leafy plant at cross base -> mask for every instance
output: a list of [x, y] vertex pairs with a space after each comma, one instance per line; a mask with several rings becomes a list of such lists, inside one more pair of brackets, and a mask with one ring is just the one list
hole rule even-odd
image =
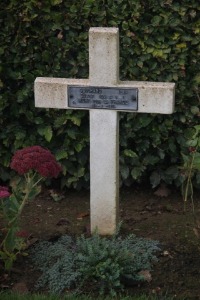
[[151, 269], [152, 262], [157, 260], [154, 253], [159, 250], [158, 243], [159, 242], [142, 238], [138, 238], [134, 235], [130, 235], [123, 239], [115, 235], [111, 238], [100, 237], [97, 233], [88, 238], [81, 236], [74, 241], [70, 236], [62, 236], [58, 241], [54, 242], [44, 241], [35, 246], [32, 254], [33, 260], [36, 266], [42, 273], [35, 288], [48, 288], [51, 293], [58, 294], [67, 290], [73, 292], [82, 292], [93, 291], [97, 292], [101, 295], [108, 293], [112, 296], [116, 296], [117, 292], [122, 291], [126, 283], [133, 283], [147, 280], [144, 275]]
[[6, 233], [0, 245], [0, 258], [4, 261], [5, 269], [10, 270], [17, 256], [25, 246], [24, 239], [24, 233], [19, 231], [19, 219], [26, 202], [35, 198], [41, 192], [41, 186], [39, 185], [44, 179], [46, 177], [50, 178], [57, 177], [61, 170], [60, 165], [56, 162], [55, 158], [50, 151], [38, 146], [31, 146], [17, 151], [13, 156], [10, 167], [16, 171], [19, 175], [23, 175], [23, 177], [18, 177], [14, 184], [11, 195], [7, 187], [0, 187], [0, 192], [1, 208], [5, 222], [5, 229]]

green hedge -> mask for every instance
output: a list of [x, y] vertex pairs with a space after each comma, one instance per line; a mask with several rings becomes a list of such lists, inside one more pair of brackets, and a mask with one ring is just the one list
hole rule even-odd
[[5, 180], [9, 179], [10, 174], [9, 163], [11, 157], [15, 150], [25, 146], [37, 144], [47, 147], [54, 153], [64, 168], [64, 175], [61, 179], [62, 186], [78, 188], [89, 185], [89, 136], [88, 111], [74, 111], [34, 109], [33, 83], [37, 76], [79, 78], [88, 78], [88, 31], [90, 27], [98, 26], [119, 27], [120, 31], [120, 78], [126, 80], [171, 81], [176, 82], [176, 113], [170, 116], [143, 114], [120, 114], [120, 164], [121, 182], [127, 185], [149, 178], [154, 187], [162, 180], [168, 183], [180, 184], [182, 180], [179, 170], [182, 152], [187, 153], [186, 141], [190, 132], [188, 129], [199, 123], [199, 104], [200, 64], [199, 60], [200, 30], [199, 12], [200, 6], [196, 0], [175, 1], [171, 0], [79, 0], [75, 1], [66, 0], [6, 0], [1, 4], [0, 13], [0, 75], [0, 127], [0, 179]]

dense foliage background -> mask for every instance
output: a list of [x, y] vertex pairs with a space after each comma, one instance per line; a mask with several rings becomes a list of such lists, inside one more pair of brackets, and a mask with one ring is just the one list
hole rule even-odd
[[[0, 90], [0, 180], [9, 180], [10, 172], [9, 165], [12, 154], [18, 149], [25, 146], [37, 144], [48, 148], [52, 151], [63, 166], [64, 173], [61, 179], [62, 186], [78, 188], [89, 185], [89, 128], [87, 111], [76, 111], [34, 108], [33, 82], [37, 76], [79, 78], [88, 78], [88, 31], [90, 27], [106, 26], [110, 27], [115, 26], [120, 28], [120, 76], [122, 80], [172, 81], [176, 83], [176, 113], [170, 116], [149, 114], [120, 114], [120, 165], [121, 183], [129, 185], [135, 181], [150, 180], [154, 187], [162, 181], [180, 185], [184, 178], [179, 168], [182, 163], [181, 153], [188, 153], [186, 142], [190, 136], [193, 127], [199, 123], [200, 113], [199, 109], [200, 95], [199, 91], [200, 79], [200, 18], [199, 14], [200, 5], [198, 0], [159, 0], [79, 0], [75, 1], [55, 0], [47, 0], [43, 1], [35, 0], [6, 0], [1, 4], [0, 13]], [[197, 172], [196, 182], [200, 184], [200, 177]]]

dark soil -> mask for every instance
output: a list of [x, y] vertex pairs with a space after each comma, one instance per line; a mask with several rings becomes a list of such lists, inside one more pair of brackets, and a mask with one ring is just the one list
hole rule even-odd
[[[120, 207], [120, 213], [122, 222], [121, 235], [133, 233], [139, 236], [157, 240], [160, 241], [162, 250], [159, 256], [159, 261], [155, 265], [151, 273], [152, 277], [151, 282], [136, 286], [129, 287], [128, 291], [133, 294], [140, 293], [153, 294], [163, 294], [167, 293], [178, 298], [183, 297], [186, 299], [200, 299], [200, 228], [196, 230], [196, 235], [199, 231], [199, 240], [194, 232], [195, 224], [191, 208], [191, 203], [187, 202], [187, 209], [185, 213], [183, 210], [183, 203], [181, 195], [179, 191], [169, 190], [165, 187], [161, 187], [156, 194], [151, 189], [135, 188], [125, 189], [121, 191]], [[21, 220], [21, 228], [30, 234], [29, 239], [30, 244], [36, 242], [36, 240], [44, 240], [54, 239], [64, 234], [67, 234], [75, 236], [84, 233], [89, 234], [89, 192], [85, 191], [70, 191], [63, 193], [50, 190], [45, 190], [39, 197], [32, 202], [26, 205]], [[10, 275], [6, 274], [0, 264], [0, 289], [11, 289], [32, 292], [34, 285], [38, 278], [38, 274], [31, 263], [30, 257], [19, 257]], [[197, 191], [194, 197], [196, 217], [200, 222], [200, 193]], [[54, 197], [63, 196], [63, 199], [56, 201], [51, 197], [52, 193]]]

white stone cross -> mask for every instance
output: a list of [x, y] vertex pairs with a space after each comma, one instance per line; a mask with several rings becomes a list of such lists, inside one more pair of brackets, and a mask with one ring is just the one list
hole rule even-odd
[[90, 202], [91, 232], [97, 229], [100, 235], [110, 235], [115, 233], [119, 215], [118, 209], [119, 201], [119, 140], [118, 111], [123, 111], [143, 113], [148, 113], [171, 114], [174, 109], [174, 99], [175, 83], [124, 81], [119, 81], [119, 33], [117, 28], [100, 28], [91, 28], [89, 31], [89, 79], [46, 78], [40, 77], [35, 80], [35, 103], [36, 107], [64, 109], [86, 109], [90, 111]]

